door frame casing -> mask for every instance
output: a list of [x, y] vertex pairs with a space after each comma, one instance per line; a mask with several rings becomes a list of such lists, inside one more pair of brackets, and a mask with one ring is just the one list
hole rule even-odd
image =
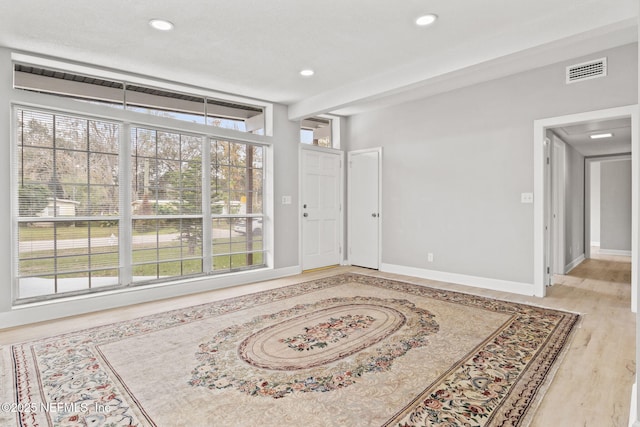
[[[383, 147], [376, 147], [374, 148], [364, 149], [349, 151], [347, 154], [347, 161], [349, 166], [353, 155], [375, 152], [378, 154], [378, 205], [377, 209], [378, 215], [378, 232], [377, 265], [379, 270], [382, 265], [382, 221], [383, 217], [382, 196], [382, 171]], [[353, 219], [351, 215], [351, 178], [350, 180], [351, 168], [347, 168], [347, 219], [347, 249], [346, 254], [347, 264], [351, 266], [350, 251], [352, 239], [351, 230], [351, 222]]]
[[298, 157], [298, 219], [298, 233], [299, 237], [298, 242], [299, 263], [301, 271], [305, 271], [303, 244], [304, 246], [303, 217], [303, 176], [304, 172], [303, 167], [303, 151], [315, 151], [330, 154], [338, 155], [340, 160], [339, 183], [339, 195], [340, 205], [339, 209], [338, 240], [340, 258], [339, 261], [341, 265], [345, 265], [344, 234], [344, 221], [345, 209], [342, 209], [345, 205], [344, 201], [345, 195], [344, 151], [332, 148], [328, 148], [305, 144], [299, 144]]
[[534, 121], [533, 155], [534, 173], [534, 211], [533, 215], [534, 229], [533, 265], [534, 271], [534, 296], [545, 297], [546, 289], [544, 281], [546, 268], [545, 259], [548, 250], [545, 235], [545, 216], [549, 206], [545, 202], [546, 193], [545, 188], [545, 157], [544, 142], [547, 129], [581, 123], [594, 120], [622, 118], [631, 118], [632, 126], [632, 234], [632, 266], [631, 307], [632, 311], [637, 312], [639, 275], [638, 266], [638, 244], [640, 240], [638, 223], [640, 180], [640, 156], [639, 117], [638, 104], [630, 105], [542, 119]]
[[[550, 246], [551, 274], [565, 274], [565, 248], [566, 244], [565, 231], [565, 210], [566, 196], [565, 192], [566, 172], [566, 143], [555, 134], [551, 139], [550, 161], [551, 163], [551, 210], [550, 214], [551, 239]], [[554, 210], [557, 218], [553, 221]]]

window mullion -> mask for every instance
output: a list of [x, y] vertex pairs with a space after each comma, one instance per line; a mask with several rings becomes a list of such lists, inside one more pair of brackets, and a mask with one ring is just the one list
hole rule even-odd
[[131, 171], [131, 127], [129, 123], [124, 123], [120, 126], [119, 145], [119, 192], [120, 196], [119, 205], [120, 205], [119, 228], [120, 233], [119, 238], [120, 280], [121, 286], [131, 286], [132, 282], [132, 216], [131, 193], [132, 180]]
[[213, 269], [212, 258], [212, 227], [213, 223], [212, 219], [211, 200], [211, 138], [204, 137], [202, 152], [202, 193], [203, 233], [202, 243], [203, 245], [203, 272], [207, 274], [211, 273]]

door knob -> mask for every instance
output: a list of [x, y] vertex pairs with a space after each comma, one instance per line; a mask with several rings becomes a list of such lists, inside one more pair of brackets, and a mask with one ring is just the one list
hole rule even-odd
[[308, 213], [304, 213], [303, 216], [304, 217], [308, 217]]
[[373, 218], [378, 217], [378, 214], [376, 213], [372, 213], [372, 217], [375, 217]]

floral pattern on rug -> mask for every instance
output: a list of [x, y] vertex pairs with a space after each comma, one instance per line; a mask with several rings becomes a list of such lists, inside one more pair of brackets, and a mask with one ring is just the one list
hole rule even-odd
[[[196, 357], [201, 363], [193, 370], [190, 385], [216, 389], [234, 388], [249, 395], [282, 398], [293, 393], [316, 392], [328, 392], [353, 385], [363, 375], [387, 371], [392, 367], [394, 360], [411, 350], [428, 344], [428, 337], [438, 332], [439, 326], [433, 314], [407, 300], [367, 297], [328, 298], [313, 304], [299, 304], [290, 309], [267, 315], [259, 316], [244, 324], [228, 327], [214, 335], [211, 340], [200, 345]], [[376, 305], [382, 308], [395, 310], [402, 319], [394, 329], [347, 352], [341, 352], [339, 357], [306, 366], [304, 370], [291, 372], [292, 367], [275, 373], [272, 369], [258, 369], [247, 355], [247, 343], [251, 337], [244, 337], [257, 329], [274, 328], [282, 320], [323, 309], [348, 306], [354, 309]], [[362, 326], [345, 325], [338, 319], [331, 319], [306, 330], [313, 330], [312, 334], [323, 339], [331, 335], [331, 331], [351, 332], [372, 324], [376, 319], [363, 315]], [[314, 335], [302, 339], [315, 340]], [[354, 318], [345, 316], [352, 324]], [[338, 341], [345, 336], [339, 336], [333, 342]]]
[[366, 329], [372, 324], [375, 319], [371, 316], [355, 315], [348, 315], [338, 318], [331, 318], [327, 321], [311, 327], [304, 327], [304, 334], [299, 334], [292, 337], [283, 338], [279, 341], [286, 344], [290, 348], [297, 351], [308, 351], [319, 348], [325, 348], [331, 343], [336, 343], [343, 339], [348, 338], [350, 333], [359, 329]]
[[[386, 422], [384, 426], [516, 426], [521, 424], [562, 351], [579, 316], [572, 313], [481, 297], [394, 280], [357, 274], [341, 274], [321, 279], [200, 305], [37, 340], [14, 344], [10, 348], [13, 371], [14, 401], [10, 402], [22, 408], [31, 408], [49, 405], [87, 405], [88, 411], [69, 410], [60, 412], [22, 411], [15, 414], [16, 425], [28, 427], [51, 425], [60, 426], [115, 425], [152, 426], [156, 425], [122, 384], [100, 352], [101, 345], [227, 314], [350, 283], [403, 292], [410, 300], [412, 295], [511, 315], [513, 320], [486, 340], [431, 384], [425, 384], [425, 390]], [[333, 374], [307, 378], [289, 385], [294, 389], [329, 389], [337, 384], [347, 384], [357, 378], [357, 372], [344, 370]], [[247, 392], [279, 392], [278, 388], [267, 389], [263, 383], [247, 385]], [[94, 410], [102, 404], [109, 405], [110, 411], [102, 413]], [[210, 370], [205, 363], [200, 368], [202, 375]], [[380, 359], [377, 368], [385, 369], [385, 359]], [[212, 387], [224, 386], [225, 377]]]

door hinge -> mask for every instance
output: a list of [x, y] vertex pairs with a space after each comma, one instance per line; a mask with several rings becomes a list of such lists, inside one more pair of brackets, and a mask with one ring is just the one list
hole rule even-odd
[[547, 274], [550, 274], [550, 267], [547, 267]]
[[550, 159], [548, 156], [546, 159], [546, 164], [549, 165], [550, 163]]

